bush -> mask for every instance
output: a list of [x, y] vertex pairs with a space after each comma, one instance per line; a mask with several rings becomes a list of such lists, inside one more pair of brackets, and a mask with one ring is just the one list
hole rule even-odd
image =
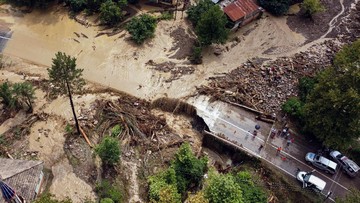
[[189, 59], [192, 62], [190, 63], [197, 64], [201, 64], [202, 62], [202, 47], [200, 46], [193, 46], [192, 50], [192, 54]]
[[199, 20], [200, 20], [201, 15], [206, 12], [212, 7], [214, 6], [214, 3], [212, 1], [208, 0], [200, 0], [198, 1], [197, 1], [196, 5], [192, 5], [188, 8], [186, 12], [187, 12], [188, 19], [191, 21], [194, 26], [196, 26], [197, 25]]
[[104, 164], [109, 165], [113, 165], [117, 163], [119, 161], [120, 157], [120, 149], [118, 141], [114, 138], [110, 137], [105, 137], [102, 141], [96, 148], [95, 150], [102, 160]]
[[298, 87], [299, 89], [298, 93], [300, 100], [300, 101], [305, 102], [308, 96], [314, 88], [317, 81], [315, 78], [305, 77], [303, 77], [299, 79], [299, 83]]
[[114, 126], [111, 130], [111, 137], [117, 137], [121, 134], [122, 130], [122, 127], [118, 124]]
[[103, 181], [96, 185], [95, 190], [100, 198], [103, 199], [110, 199], [115, 203], [120, 203], [122, 199], [122, 196], [121, 191], [116, 188], [116, 186], [110, 184], [110, 182], [106, 180], [103, 180]]
[[68, 198], [64, 199], [66, 200], [60, 200], [62, 201], [54, 199], [54, 196], [53, 195], [49, 193], [44, 193], [46, 194], [43, 194], [34, 201], [33, 203], [72, 203], [72, 201]]
[[304, 1], [301, 5], [301, 7], [304, 11], [305, 17], [311, 17], [313, 14], [324, 11], [325, 9], [324, 7], [319, 0], [304, 0]]
[[288, 11], [290, 4], [291, 0], [260, 0], [258, 1], [260, 5], [260, 6], [264, 8], [267, 11], [272, 14], [276, 16], [279, 16], [284, 14]]
[[241, 203], [245, 202], [243, 200], [242, 191], [240, 187], [235, 181], [233, 176], [229, 174], [224, 175], [222, 174], [210, 174], [208, 182], [208, 184], [205, 189], [205, 197], [212, 203]]
[[102, 199], [101, 199], [100, 203], [114, 203], [114, 201], [112, 199], [108, 198], [104, 198]]
[[13, 96], [12, 89], [11, 91], [11, 86], [9, 82], [4, 82], [0, 87], [0, 98], [2, 99], [2, 103], [6, 106], [11, 108], [15, 107], [16, 102]]
[[170, 20], [174, 18], [173, 13], [168, 11], [164, 11], [166, 12], [162, 12], [160, 16], [159, 15], [158, 20]]
[[69, 6], [71, 10], [72, 11], [76, 13], [81, 11], [85, 9], [87, 4], [87, 1], [85, 0], [66, 0], [66, 2]]
[[[150, 202], [181, 202], [181, 196], [178, 192], [176, 185], [176, 177], [175, 172], [173, 168], [170, 168], [154, 176], [150, 176], [148, 180], [149, 184], [149, 194]], [[172, 200], [170, 201], [164, 201], [166, 200]]]
[[107, 0], [107, 1], [102, 4], [101, 3], [100, 12], [100, 21], [105, 24], [110, 25], [114, 25], [118, 23], [123, 17], [123, 16], [122, 12], [120, 8], [116, 3], [111, 0]]
[[134, 18], [130, 20], [126, 27], [127, 31], [131, 34], [131, 38], [138, 44], [142, 44], [145, 40], [154, 36], [156, 25], [157, 22], [155, 18], [147, 14], [143, 14], [138, 17], [134, 17]]
[[282, 106], [282, 110], [289, 115], [294, 117], [295, 118], [302, 118], [303, 114], [303, 108], [304, 104], [296, 97], [290, 97]]
[[175, 154], [175, 158], [172, 163], [172, 166], [176, 172], [177, 188], [180, 193], [183, 193], [189, 188], [190, 184], [195, 184], [193, 185], [198, 186], [203, 177], [204, 174], [207, 169], [207, 158], [197, 159], [195, 155], [193, 153], [190, 147], [189, 143], [185, 143], [180, 147], [179, 151]]
[[267, 201], [267, 197], [263, 190], [258, 186], [255, 185], [253, 181], [250, 173], [246, 171], [242, 171], [235, 175], [235, 180], [236, 182], [240, 187], [243, 193], [244, 203], [250, 203], [254, 202], [259, 203], [266, 203]]

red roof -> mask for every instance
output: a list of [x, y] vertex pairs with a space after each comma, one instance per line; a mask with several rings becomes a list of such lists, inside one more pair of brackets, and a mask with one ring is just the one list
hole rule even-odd
[[229, 16], [231, 20], [235, 22], [236, 21], [247, 15], [248, 15], [259, 9], [259, 6], [255, 4], [252, 0], [237, 0], [235, 1], [224, 8], [223, 11]]

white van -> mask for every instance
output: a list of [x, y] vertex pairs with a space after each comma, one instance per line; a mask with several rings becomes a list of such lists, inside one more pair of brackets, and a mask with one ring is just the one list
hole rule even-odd
[[312, 176], [312, 172], [309, 172], [301, 171], [297, 173], [297, 179], [301, 182], [303, 183], [303, 188], [311, 188], [317, 192], [321, 192], [325, 187], [326, 186], [326, 182], [319, 178], [313, 175]]

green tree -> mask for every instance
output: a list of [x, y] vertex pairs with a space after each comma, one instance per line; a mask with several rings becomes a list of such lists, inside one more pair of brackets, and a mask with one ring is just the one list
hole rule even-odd
[[350, 45], [348, 45], [344, 46], [336, 55], [334, 59], [334, 64], [335, 68], [338, 68], [343, 69], [350, 65], [351, 65], [354, 63], [359, 63], [360, 59], [360, 39], [357, 40]]
[[227, 19], [224, 13], [220, 8], [219, 6], [212, 6], [209, 10], [204, 13], [201, 14], [200, 19], [198, 22], [195, 30], [201, 45], [206, 45], [204, 46], [210, 45], [213, 43], [223, 43], [227, 40], [229, 32], [229, 31], [225, 26], [227, 22]]
[[105, 198], [101, 199], [100, 203], [114, 203], [114, 201], [110, 198]]
[[15, 107], [16, 101], [13, 96], [13, 92], [12, 92], [10, 83], [7, 81], [2, 84], [1, 83], [0, 90], [0, 98], [2, 99], [2, 103], [7, 107], [13, 108], [14, 107]]
[[200, 191], [195, 194], [194, 195], [188, 194], [188, 198], [186, 202], [191, 203], [209, 203], [209, 200], [205, 198], [204, 192], [202, 191]]
[[80, 136], [80, 130], [78, 122], [76, 115], [72, 98], [72, 91], [81, 91], [85, 83], [84, 79], [82, 79], [82, 75], [83, 69], [76, 69], [76, 58], [65, 54], [66, 53], [58, 52], [52, 60], [52, 64], [51, 68], [46, 69], [48, 70], [49, 80], [52, 86], [53, 94], [68, 94], [77, 130], [77, 131]]
[[202, 62], [202, 47], [200, 46], [193, 46], [192, 51], [192, 55], [190, 57], [190, 61], [194, 64], [201, 64]]
[[352, 189], [344, 198], [336, 198], [335, 202], [338, 203], [351, 203], [360, 202], [360, 191], [356, 189]]
[[74, 12], [79, 12], [85, 9], [87, 5], [87, 0], [66, 0], [65, 2], [69, 5], [70, 9]]
[[195, 27], [197, 25], [199, 20], [200, 20], [201, 15], [206, 12], [212, 7], [214, 6], [214, 3], [212, 1], [208, 0], [198, 0], [195, 5], [191, 5], [186, 12], [187, 12], [188, 19], [192, 22]]
[[304, 104], [296, 97], [290, 97], [282, 106], [282, 111], [283, 111], [291, 116], [295, 118], [302, 118], [303, 114], [303, 108]]
[[130, 20], [126, 27], [127, 31], [131, 34], [132, 39], [138, 44], [141, 44], [147, 39], [154, 36], [154, 34], [157, 23], [155, 18], [147, 14], [143, 14], [138, 17], [134, 17], [134, 18]]
[[100, 21], [105, 24], [109, 25], [113, 25], [117, 24], [121, 19], [122, 21], [123, 16], [122, 12], [120, 8], [116, 3], [111, 0], [107, 0], [107, 1], [102, 4], [101, 3], [100, 12]]
[[189, 144], [190, 143], [184, 143], [180, 148], [178, 152], [175, 155], [175, 157], [172, 163], [172, 166], [176, 172], [177, 188], [180, 193], [184, 193], [187, 188], [191, 185], [189, 184], [194, 184], [196, 187], [200, 183], [206, 170], [207, 170], [207, 158], [197, 159], [195, 155], [193, 153]]
[[121, 153], [118, 141], [114, 138], [106, 136], [102, 141], [96, 148], [95, 150], [102, 160], [104, 164], [109, 165], [113, 165], [119, 162], [120, 157], [120, 153]]
[[240, 187], [235, 181], [233, 176], [229, 174], [224, 175], [222, 174], [215, 174], [213, 173], [209, 175], [209, 179], [207, 184], [205, 188], [205, 197], [212, 203], [244, 203], [242, 192], [242, 191]]
[[44, 193], [46, 194], [43, 194], [34, 201], [33, 203], [72, 203], [72, 201], [68, 198], [64, 199], [66, 200], [60, 200], [62, 201], [54, 199], [54, 196], [53, 195], [49, 193]]
[[299, 79], [298, 89], [298, 94], [301, 102], [306, 102], [306, 99], [313, 89], [314, 89], [315, 85], [317, 82], [316, 78], [304, 77], [303, 77]]
[[181, 202], [181, 196], [178, 192], [176, 185], [176, 177], [175, 170], [171, 167], [166, 170], [148, 178], [149, 186], [149, 194], [150, 202], [166, 202], [165, 200], [173, 200], [168, 202]]
[[356, 41], [352, 45], [343, 47], [345, 48], [336, 55], [334, 62], [334, 68], [329, 68], [322, 72], [318, 77], [318, 82], [313, 90], [308, 97], [304, 107], [305, 123], [305, 129], [313, 134], [326, 145], [341, 148], [346, 148], [355, 140], [359, 138], [360, 134], [360, 76], [360, 56], [356, 55], [356, 53], [360, 53], [360, 41]]
[[115, 184], [112, 185], [109, 181], [105, 180], [104, 180], [99, 183], [96, 184], [95, 190], [101, 200], [104, 200], [109, 201], [108, 199], [112, 200], [112, 202], [117, 203], [123, 202], [122, 201], [122, 195], [120, 191], [117, 188]]
[[28, 112], [32, 112], [33, 108], [32, 104], [35, 98], [34, 88], [33, 87], [30, 83], [26, 82], [22, 82], [24, 83], [15, 83], [12, 88], [13, 96], [16, 101], [20, 106], [24, 106], [25, 104], [28, 108]]
[[252, 202], [261, 203], [266, 203], [267, 201], [267, 197], [264, 191], [258, 186], [253, 182], [251, 175], [248, 171], [241, 171], [235, 175], [235, 180], [236, 182], [240, 187], [243, 193], [242, 192], [243, 195], [244, 203], [254, 203]]
[[272, 14], [276, 16], [279, 16], [284, 14], [288, 11], [290, 4], [291, 0], [260, 0], [258, 1], [260, 5], [260, 6], [264, 8], [267, 11]]
[[304, 15], [307, 17], [312, 17], [312, 15], [319, 12], [323, 12], [325, 9], [325, 8], [321, 3], [319, 0], [304, 0], [302, 4], [301, 3], [301, 7], [304, 11]]

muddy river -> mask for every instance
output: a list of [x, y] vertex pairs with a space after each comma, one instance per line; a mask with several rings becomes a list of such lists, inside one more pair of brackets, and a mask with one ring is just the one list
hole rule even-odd
[[[87, 80], [129, 93], [135, 96], [148, 99], [165, 96], [180, 98], [188, 95], [194, 91], [196, 86], [207, 83], [205, 79], [217, 73], [223, 73], [235, 68], [248, 59], [254, 57], [272, 58], [289, 53], [290, 51], [298, 49], [305, 40], [303, 36], [290, 30], [286, 24], [286, 18], [275, 18], [267, 16], [245, 27], [238, 32], [232, 34], [228, 43], [223, 46], [223, 53], [219, 56], [214, 56], [212, 46], [204, 51], [204, 63], [195, 67], [195, 72], [170, 83], [163, 82], [169, 77], [169, 73], [159, 73], [145, 65], [150, 59], [157, 63], [171, 61], [178, 64], [186, 61], [169, 58], [177, 50], [171, 50], [175, 41], [170, 36], [170, 32], [182, 26], [187, 31], [189, 26], [184, 20], [179, 18], [175, 20], [159, 22], [156, 31], [154, 38], [140, 46], [134, 44], [129, 38], [129, 34], [125, 31], [111, 37], [104, 35], [96, 37], [102, 27], [94, 26], [86, 27], [69, 18], [67, 13], [62, 7], [45, 12], [41, 11], [34, 11], [28, 14], [15, 15], [10, 12], [1, 12], [0, 21], [9, 25], [13, 35], [2, 52], [6, 55], [15, 56], [46, 67], [51, 66], [52, 59], [57, 51], [62, 51], [76, 57], [78, 68], [84, 69], [84, 76]], [[235, 43], [232, 39], [236, 37], [240, 38], [240, 43]], [[272, 53], [264, 52], [271, 48]], [[10, 9], [3, 6], [2, 10]]]

